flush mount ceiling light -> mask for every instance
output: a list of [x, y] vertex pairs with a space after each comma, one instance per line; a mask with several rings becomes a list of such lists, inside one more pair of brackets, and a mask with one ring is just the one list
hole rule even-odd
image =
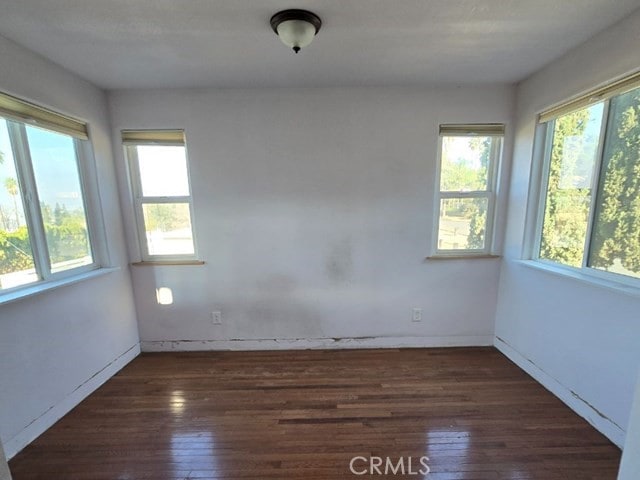
[[303, 48], [309, 45], [320, 29], [322, 23], [320, 18], [313, 13], [305, 10], [295, 9], [290, 9], [279, 12], [272, 16], [270, 23], [272, 28], [284, 44], [293, 49], [296, 54]]

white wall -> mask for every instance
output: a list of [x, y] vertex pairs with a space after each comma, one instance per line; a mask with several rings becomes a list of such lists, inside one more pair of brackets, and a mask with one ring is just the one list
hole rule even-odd
[[519, 262], [522, 249], [536, 113], [547, 107], [640, 67], [640, 15], [639, 11], [551, 64], [519, 85], [517, 91], [516, 133], [509, 201], [508, 227], [505, 243], [505, 260], [502, 266], [496, 322], [496, 345], [620, 446], [624, 440], [624, 433], [628, 420], [640, 356], [640, 298], [628, 295], [563, 276], [533, 269]]
[[94, 146], [101, 197], [107, 229], [112, 265], [120, 267], [118, 271], [11, 303], [0, 306], [0, 437], [9, 458], [70, 409], [135, 355], [138, 350], [138, 337], [130, 277], [127, 265], [121, 215], [115, 179], [105, 94], [101, 91], [46, 60], [0, 37], [0, 90], [87, 120]]
[[[198, 243], [204, 266], [135, 267], [133, 273], [143, 349], [292, 348], [299, 347], [472, 345], [492, 343], [499, 259], [426, 261], [432, 229], [438, 125], [445, 122], [510, 122], [513, 89], [508, 87], [452, 88], [375, 88], [280, 89], [260, 90], [167, 90], [110, 92], [110, 104], [122, 184], [123, 201], [129, 201], [118, 132], [127, 128], [185, 128], [190, 160]], [[167, 308], [156, 305], [154, 289], [160, 286], [173, 288], [175, 304]], [[211, 310], [222, 310], [223, 326], [213, 326], [208, 318]], [[424, 308], [423, 323], [411, 323], [412, 307]], [[128, 225], [133, 226], [130, 209], [125, 209]], [[129, 240], [134, 246], [133, 228], [129, 228]]]
[[628, 425], [626, 438], [618, 480], [637, 480], [640, 476], [640, 377], [638, 377], [635, 392], [635, 398], [630, 416], [630, 420]]

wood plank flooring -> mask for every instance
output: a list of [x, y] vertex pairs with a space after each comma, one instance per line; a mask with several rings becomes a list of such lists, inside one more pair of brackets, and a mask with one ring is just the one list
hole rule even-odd
[[[422, 478], [429, 480], [615, 480], [620, 456], [619, 449], [493, 348], [252, 352], [171, 353], [141, 355], [9, 462], [15, 480], [276, 479]], [[391, 458], [396, 466], [402, 456], [406, 474], [353, 475], [348, 466], [354, 456]], [[408, 457], [413, 457], [412, 473], [419, 469], [419, 457], [428, 456], [429, 474], [408, 475]], [[369, 462], [359, 458], [353, 465], [361, 473]]]

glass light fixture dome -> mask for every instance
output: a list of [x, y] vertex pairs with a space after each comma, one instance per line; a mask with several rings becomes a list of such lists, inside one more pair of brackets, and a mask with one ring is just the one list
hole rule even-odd
[[319, 17], [313, 13], [305, 10], [292, 9], [279, 12], [272, 16], [270, 23], [272, 28], [284, 44], [293, 49], [296, 54], [303, 48], [309, 45], [319, 30], [322, 23]]

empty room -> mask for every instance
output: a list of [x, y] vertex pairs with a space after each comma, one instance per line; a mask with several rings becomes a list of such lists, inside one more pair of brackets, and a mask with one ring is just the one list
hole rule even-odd
[[640, 0], [189, 0], [0, 0], [0, 480], [120, 480], [413, 478], [431, 480], [640, 480]]

